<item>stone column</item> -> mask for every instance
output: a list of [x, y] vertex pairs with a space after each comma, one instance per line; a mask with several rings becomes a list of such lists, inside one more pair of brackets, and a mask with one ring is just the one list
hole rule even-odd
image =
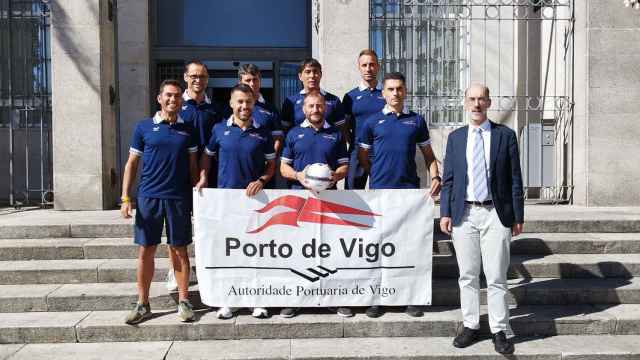
[[637, 182], [640, 177], [637, 155], [640, 151], [640, 122], [638, 118], [640, 111], [640, 71], [637, 65], [640, 61], [640, 13], [626, 8], [618, 0], [588, 0], [576, 1], [575, 94], [574, 137], [574, 201], [576, 205], [597, 206], [637, 206], [640, 202], [640, 187]]
[[358, 0], [315, 0], [311, 3], [313, 7], [312, 32], [312, 39], [313, 53], [323, 66], [323, 72], [322, 87], [340, 98], [347, 92], [358, 84], [360, 78], [357, 68], [357, 56], [361, 50], [369, 47], [369, 14], [368, 1]]
[[51, 47], [52, 85], [54, 207], [60, 210], [94, 210], [111, 208], [116, 205], [117, 193], [116, 159], [114, 59], [114, 28], [108, 0], [57, 0], [52, 3]]
[[149, 9], [149, 0], [118, 0], [118, 51], [120, 130], [119, 136], [120, 150], [120, 162], [118, 166], [120, 176], [128, 156], [128, 151], [133, 130], [138, 120], [150, 116], [150, 90], [150, 73]]

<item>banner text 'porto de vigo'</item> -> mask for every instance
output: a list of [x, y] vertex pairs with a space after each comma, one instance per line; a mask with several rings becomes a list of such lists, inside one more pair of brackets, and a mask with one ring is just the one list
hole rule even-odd
[[244, 190], [218, 189], [203, 189], [201, 193], [194, 192], [196, 269], [201, 299], [208, 306], [258, 307], [369, 306], [429, 305], [431, 301], [431, 283], [434, 204], [426, 189], [359, 191], [323, 191], [319, 193], [303, 190], [264, 190], [254, 197], [247, 197]]

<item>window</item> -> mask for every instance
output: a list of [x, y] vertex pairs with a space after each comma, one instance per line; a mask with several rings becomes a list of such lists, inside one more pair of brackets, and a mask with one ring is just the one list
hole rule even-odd
[[206, 0], [157, 0], [156, 45], [161, 47], [184, 46], [235, 47], [307, 48], [309, 43], [309, 2], [298, 0], [278, 0], [278, 6], [274, 6], [272, 1], [256, 0], [216, 1]]

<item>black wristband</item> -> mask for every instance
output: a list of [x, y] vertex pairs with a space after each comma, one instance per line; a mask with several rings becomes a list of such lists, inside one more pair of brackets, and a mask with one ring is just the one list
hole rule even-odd
[[263, 184], [266, 184], [266, 180], [262, 179], [264, 178], [259, 177], [258, 180], [259, 181]]
[[432, 182], [434, 180], [439, 180], [437, 181], [442, 182], [442, 178], [439, 176], [435, 176], [431, 178]]

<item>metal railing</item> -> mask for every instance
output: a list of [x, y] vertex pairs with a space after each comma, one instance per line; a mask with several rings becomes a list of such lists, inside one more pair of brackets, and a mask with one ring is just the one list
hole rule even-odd
[[446, 137], [451, 130], [465, 124], [467, 120], [463, 108], [464, 90], [473, 82], [485, 83], [491, 90], [492, 105], [489, 115], [492, 120], [508, 125], [519, 135], [526, 197], [552, 203], [571, 202], [573, 186], [573, 63], [574, 59], [573, 28], [574, 23], [573, 0], [370, 0], [370, 45], [380, 56], [381, 72], [402, 71], [407, 79], [408, 105], [427, 119], [433, 139], [440, 144], [440, 156], [444, 155]]
[[49, 205], [53, 201], [52, 176], [51, 114], [50, 13], [48, 2], [37, 0], [0, 0], [0, 90], [0, 143], [5, 151], [0, 151], [0, 202], [17, 207], [25, 205]]

